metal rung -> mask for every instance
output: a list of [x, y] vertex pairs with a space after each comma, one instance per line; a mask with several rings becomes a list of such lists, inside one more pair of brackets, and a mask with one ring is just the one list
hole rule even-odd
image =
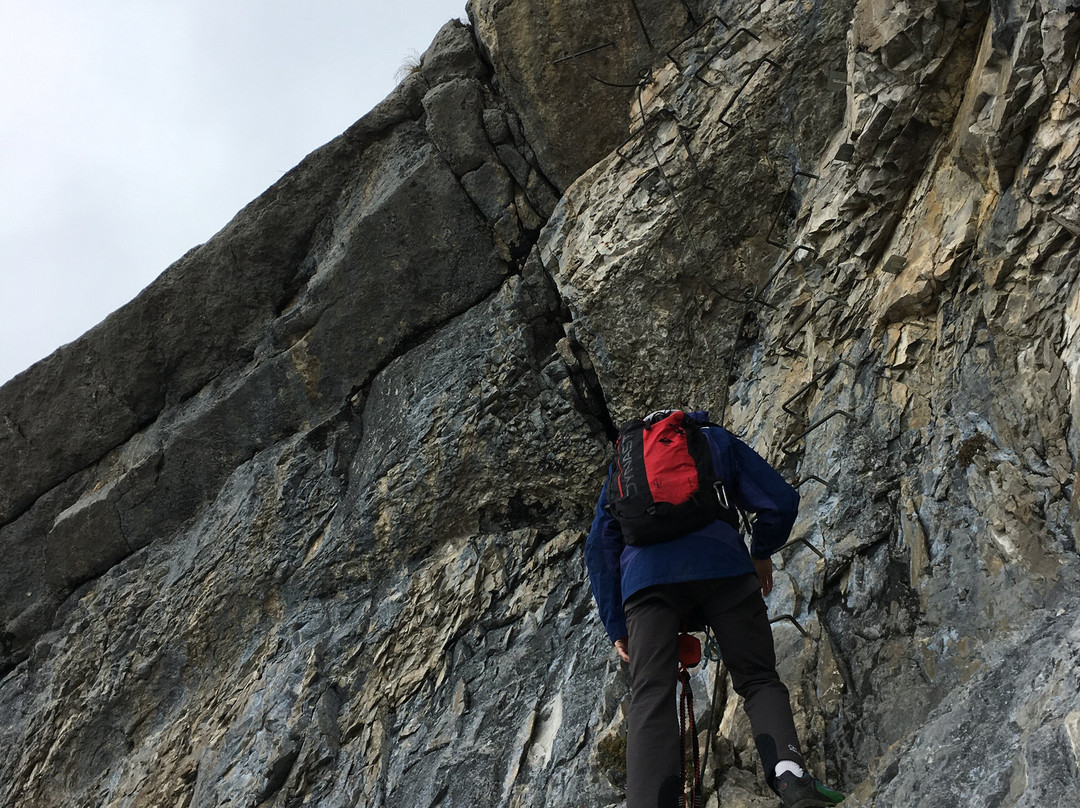
[[714, 190], [708, 184], [700, 171], [698, 162], [692, 150], [690, 139], [687, 135], [687, 131], [693, 131], [677, 123], [676, 128], [677, 132], [689, 159], [692, 169], [701, 187], [710, 190]]
[[[781, 198], [779, 208], [774, 216], [765, 241], [775, 246], [787, 246], [778, 244], [773, 238], [773, 233], [783, 213], [784, 204], [788, 197], [794, 189], [795, 183], [800, 176], [810, 178], [814, 180], [820, 179], [819, 175], [799, 170], [796, 170], [793, 174], [788, 186]], [[812, 251], [817, 255], [817, 250]]]
[[855, 370], [855, 366], [843, 359], [838, 359], [834, 363], [824, 370], [812, 376], [810, 380], [805, 384], [801, 388], [782, 404], [782, 410], [795, 418], [802, 418], [799, 414], [790, 409], [790, 404], [810, 389], [816, 386], [820, 380], [834, 373], [842, 363], [843, 364]]
[[697, 24], [696, 16], [694, 11], [690, 4], [685, 0], [681, 0], [682, 3], [692, 23]]
[[825, 554], [823, 550], [820, 550], [804, 538], [799, 538], [788, 541], [781, 550], [785, 549], [795, 544], [803, 544], [816, 554], [820, 559], [825, 560]]
[[817, 377], [813, 377], [799, 389], [782, 404], [782, 410], [794, 418], [801, 419], [800, 414], [791, 409], [790, 406], [795, 400], [811, 389], [817, 386]]
[[835, 70], [829, 72], [827, 82], [827, 89], [833, 92], [846, 92], [848, 84], [846, 71]]
[[[642, 84], [648, 80], [649, 71], [645, 70], [637, 77], [637, 81], [632, 83], [616, 81], [609, 81], [590, 71], [578, 58], [584, 53], [592, 52], [595, 48], [578, 53], [573, 51], [559, 31], [544, 17], [547, 28], [559, 43], [565, 53], [570, 55], [562, 58], [558, 61], [573, 60], [589, 78], [606, 87], [621, 89], [639, 88]], [[534, 8], [534, 12], [539, 16], [543, 16]], [[648, 39], [648, 32], [644, 31], [647, 39]]]
[[763, 57], [757, 63], [747, 78], [729, 101], [717, 119], [720, 123], [730, 128], [735, 128], [735, 125], [726, 121], [725, 118], [727, 114], [749, 84], [757, 74], [763, 64], [770, 64], [778, 68], [778, 64], [767, 57]]
[[790, 347], [790, 343], [801, 333], [803, 328], [817, 315], [828, 301], [832, 300], [846, 304], [846, 300], [835, 295], [828, 295], [809, 312], [797, 326], [793, 327], [787, 338], [780, 345], [777, 350], [788, 355], [801, 356], [805, 356], [805, 354]]
[[551, 64], [558, 64], [570, 60], [610, 47], [615, 47], [614, 42], [608, 42], [604, 44], [595, 46], [578, 52], [560, 57], [554, 60]]
[[648, 114], [640, 126], [631, 133], [616, 149], [616, 153], [624, 160], [629, 161], [629, 157], [623, 151], [629, 143], [637, 139], [656, 126], [662, 117], [674, 117], [673, 113], [669, 110], [665, 108], [660, 109]]
[[791, 249], [783, 260], [778, 266], [770, 275], [760, 289], [754, 302], [776, 311], [780, 308], [765, 300], [763, 296], [765, 292], [773, 282], [793, 259], [799, 251], [808, 251], [816, 255], [818, 254], [817, 250], [803, 245], [798, 245]]
[[[680, 72], [685, 71], [685, 66], [681, 64], [674, 54], [699, 33], [712, 23], [717, 22], [726, 30], [730, 30], [730, 26], [718, 15], [714, 15], [708, 18], [679, 42], [666, 52], [667, 57], [676, 65]], [[702, 81], [699, 76], [695, 73], [695, 77]]]
[[812, 432], [819, 428], [829, 420], [838, 415], [843, 415], [849, 419], [855, 417], [845, 410], [837, 409], [831, 412], [823, 418], [814, 423], [803, 432], [780, 448], [787, 455], [798, 455], [799, 451], [789, 448], [793, 446]]
[[757, 42], [761, 42], [761, 38], [748, 28], [740, 26], [710, 55], [706, 59], [703, 65], [695, 72], [694, 77], [700, 80], [708, 86], [714, 86], [700, 75], [738, 36], [741, 33], [745, 33]]
[[814, 639], [801, 625], [794, 617], [793, 615], [785, 614], [769, 620], [769, 624], [775, 624], [779, 622], [788, 622], [795, 626], [800, 633], [806, 638], [814, 641]]
[[649, 50], [651, 51], [655, 48], [637, 2], [637, 0], [631, 0], [631, 4], [633, 8], [638, 21], [646, 40]]
[[797, 482], [793, 484], [793, 488], [798, 489], [808, 482], [814, 481], [822, 485], [830, 492], [836, 490], [835, 481], [827, 481], [815, 475], [807, 475]]

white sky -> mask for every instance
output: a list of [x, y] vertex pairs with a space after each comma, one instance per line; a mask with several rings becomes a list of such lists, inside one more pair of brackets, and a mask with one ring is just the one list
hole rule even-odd
[[240, 210], [310, 152], [339, 134], [394, 89], [398, 70], [411, 54], [423, 53], [446, 20], [465, 17], [463, 0], [0, 0], [0, 384], [83, 333], [128, 301], [188, 249], [209, 239]]

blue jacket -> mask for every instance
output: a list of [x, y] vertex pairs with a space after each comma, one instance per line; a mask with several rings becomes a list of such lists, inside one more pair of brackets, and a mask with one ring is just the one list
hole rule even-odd
[[624, 545], [619, 524], [607, 509], [607, 483], [602, 487], [584, 552], [592, 590], [603, 623], [612, 642], [628, 635], [623, 604], [635, 592], [651, 585], [734, 576], [755, 571], [750, 558], [766, 559], [786, 543], [797, 515], [799, 495], [770, 465], [746, 444], [720, 426], [703, 428], [710, 445], [714, 469], [727, 484], [728, 494], [744, 511], [756, 514], [749, 551], [740, 534], [722, 519], [673, 540], [646, 546]]

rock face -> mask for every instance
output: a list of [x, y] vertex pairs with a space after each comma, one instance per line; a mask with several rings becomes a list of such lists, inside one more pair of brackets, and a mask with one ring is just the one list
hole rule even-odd
[[[1080, 803], [1080, 501], [1075, 489], [1080, 419], [1080, 14], [1064, 1], [713, 4], [657, 1], [471, 0], [469, 27], [450, 22], [399, 89], [342, 136], [316, 152], [103, 324], [0, 389], [0, 742], [0, 806], [571, 806], [619, 804], [627, 677], [598, 626], [581, 552], [615, 423], [659, 405], [704, 406], [778, 466], [802, 493], [801, 515], [769, 600], [782, 667], [814, 772], [849, 792], [848, 806], [1042, 806]], [[706, 780], [709, 806], [770, 806], [738, 700], [712, 665], [695, 677], [700, 727], [717, 727]]]

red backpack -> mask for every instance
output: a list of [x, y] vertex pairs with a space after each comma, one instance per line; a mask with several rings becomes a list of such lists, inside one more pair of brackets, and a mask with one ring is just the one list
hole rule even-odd
[[607, 493], [609, 512], [619, 521], [625, 543], [631, 545], [646, 545], [671, 540], [703, 526], [716, 519], [723, 519], [739, 530], [738, 513], [728, 499], [724, 483], [714, 472], [709, 442], [700, 428], [711, 424], [700, 424], [684, 412], [677, 410], [649, 423], [639, 420], [629, 422], [620, 429], [616, 444], [616, 461], [609, 477]]

